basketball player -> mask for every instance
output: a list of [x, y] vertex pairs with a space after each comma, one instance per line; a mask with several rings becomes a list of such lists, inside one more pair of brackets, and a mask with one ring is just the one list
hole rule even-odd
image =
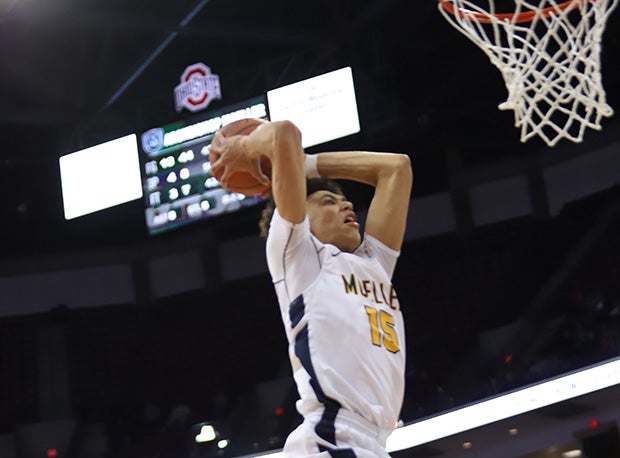
[[[339, 152], [304, 155], [299, 131], [290, 121], [263, 123], [249, 136], [215, 137], [211, 149], [221, 155], [211, 170], [225, 185], [233, 170], [250, 171], [259, 181], [268, 181], [258, 166], [260, 154], [272, 160], [271, 191], [275, 206], [268, 230], [267, 245], [267, 260], [278, 298], [289, 344], [289, 356], [300, 397], [297, 407], [305, 421], [288, 436], [284, 449], [285, 457], [388, 457], [385, 448], [386, 438], [397, 424], [404, 394], [405, 338], [399, 301], [390, 281], [403, 239], [412, 182], [412, 173], [408, 156], [399, 154], [360, 152]], [[376, 187], [368, 212], [363, 242], [352, 203], [348, 201], [337, 183], [318, 176], [358, 181]]]

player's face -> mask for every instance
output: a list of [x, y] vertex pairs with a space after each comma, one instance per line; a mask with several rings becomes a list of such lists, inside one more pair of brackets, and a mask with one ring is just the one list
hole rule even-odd
[[321, 190], [307, 196], [307, 210], [309, 218], [311, 232], [322, 242], [332, 244], [336, 246], [343, 251], [350, 252], [354, 251], [361, 242], [361, 238], [357, 218], [354, 212], [352, 203], [346, 200], [344, 196], [325, 190]]

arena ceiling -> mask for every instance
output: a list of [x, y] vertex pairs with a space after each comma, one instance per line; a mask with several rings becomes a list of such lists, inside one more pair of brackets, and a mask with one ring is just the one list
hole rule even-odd
[[[338, 146], [406, 152], [412, 156], [416, 180], [414, 194], [425, 195], [446, 187], [449, 173], [460, 166], [482, 165], [499, 160], [538, 154], [562, 154], [564, 148], [574, 153], [574, 145], [561, 145], [550, 152], [539, 142], [520, 144], [511, 113], [496, 110], [507, 94], [500, 75], [479, 49], [448, 25], [437, 10], [436, 0], [317, 0], [310, 2], [283, 0], [0, 0], [0, 111], [2, 203], [1, 254], [42, 253], [55, 248], [68, 249], [70, 242], [60, 243], [64, 233], [75, 240], [76, 232], [67, 229], [62, 217], [57, 165], [58, 156], [79, 148], [179, 119], [173, 105], [172, 91], [185, 67], [198, 61], [207, 63], [222, 81], [223, 105], [254, 97], [270, 89], [347, 65], [353, 67], [363, 132]], [[620, 13], [614, 12], [608, 25], [603, 48], [603, 79], [610, 104], [620, 113]], [[82, 231], [106, 231], [115, 240], [124, 242], [129, 233], [144, 234], [142, 218], [135, 221], [122, 208], [105, 215], [111, 224], [98, 219], [77, 223]], [[583, 150], [617, 139], [620, 132], [617, 116], [606, 122], [604, 131], [588, 133]], [[118, 223], [136, 224], [136, 229], [118, 231]], [[129, 210], [140, 209], [140, 202]]]
[[[497, 105], [505, 100], [506, 92], [501, 76], [477, 47], [451, 27], [439, 13], [435, 0], [319, 0], [312, 2], [273, 0], [131, 0], [54, 0], [0, 0], [0, 129], [4, 146], [0, 164], [4, 193], [5, 232], [23, 233], [23, 224], [49, 225], [56, 219], [58, 186], [57, 158], [63, 154], [126, 134], [177, 120], [180, 116], [174, 110], [172, 91], [185, 67], [196, 62], [205, 62], [221, 79], [223, 100], [212, 105], [233, 103], [262, 94], [267, 90], [348, 65], [353, 68], [363, 133], [329, 147], [401, 151], [412, 155], [416, 177], [415, 192], [422, 196], [446, 187], [447, 175], [455, 168], [533, 154], [546, 149], [539, 140], [521, 145], [511, 112], [498, 112]], [[604, 81], [610, 104], [620, 110], [620, 31], [616, 12], [608, 25], [603, 51]], [[603, 132], [588, 133], [585, 146], [609, 141], [619, 129], [614, 117]]]

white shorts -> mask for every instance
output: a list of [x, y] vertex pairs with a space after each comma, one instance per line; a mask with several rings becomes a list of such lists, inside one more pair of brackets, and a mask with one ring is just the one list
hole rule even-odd
[[335, 439], [335, 443], [324, 439], [325, 435], [317, 433], [317, 425], [321, 423], [325, 427], [325, 416], [321, 413], [306, 415], [304, 422], [295, 429], [287, 438], [284, 448], [284, 458], [377, 458], [390, 458], [385, 449], [385, 443], [391, 431], [379, 428], [362, 417], [350, 411], [343, 409], [339, 409], [336, 416], [335, 421], [329, 422], [329, 428], [333, 427], [333, 435]]

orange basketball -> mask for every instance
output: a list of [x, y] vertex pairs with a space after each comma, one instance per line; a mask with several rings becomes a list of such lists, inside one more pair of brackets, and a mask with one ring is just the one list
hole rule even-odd
[[[253, 176], [246, 172], [237, 172], [230, 177], [228, 185], [226, 189], [249, 196], [262, 194], [270, 190], [270, 186], [262, 184]], [[258, 119], [252, 118], [247, 118], [232, 122], [222, 127], [219, 132], [224, 136], [228, 137], [236, 135], [248, 135], [264, 122]], [[271, 163], [267, 157], [261, 155], [261, 169], [266, 176], [271, 177]], [[211, 164], [215, 163], [220, 156], [212, 152], [209, 157]]]

